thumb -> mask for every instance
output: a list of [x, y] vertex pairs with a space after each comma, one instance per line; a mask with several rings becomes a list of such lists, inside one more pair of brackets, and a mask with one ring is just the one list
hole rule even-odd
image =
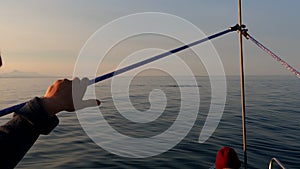
[[90, 99], [86, 100], [83, 100], [80, 105], [80, 109], [82, 109], [88, 107], [92, 107], [99, 106], [101, 102], [97, 99]]

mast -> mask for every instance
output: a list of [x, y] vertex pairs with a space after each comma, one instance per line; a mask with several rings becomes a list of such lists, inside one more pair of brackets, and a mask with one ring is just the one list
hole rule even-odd
[[244, 75], [244, 71], [243, 56], [243, 52], [242, 33], [242, 17], [241, 0], [238, 0], [238, 21], [239, 29], [238, 33], [239, 45], [240, 51], [239, 49], [240, 59], [240, 80], [241, 98], [242, 117], [242, 125], [243, 139], [243, 143], [244, 161], [244, 168], [247, 169], [247, 151], [246, 136], [246, 132], [245, 111], [245, 100]]

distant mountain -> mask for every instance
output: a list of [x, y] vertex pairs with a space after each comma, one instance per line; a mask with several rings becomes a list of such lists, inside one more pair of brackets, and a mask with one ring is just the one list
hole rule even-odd
[[12, 77], [17, 78], [21, 77], [19, 78], [30, 77], [51, 77], [46, 75], [45, 75], [34, 72], [25, 72], [17, 70], [15, 70], [9, 73], [6, 73], [0, 74], [0, 77]]

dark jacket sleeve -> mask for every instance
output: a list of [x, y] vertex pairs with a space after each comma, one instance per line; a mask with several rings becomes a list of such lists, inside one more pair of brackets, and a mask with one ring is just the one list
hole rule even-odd
[[40, 103], [40, 99], [37, 97], [30, 101], [23, 107], [19, 110], [15, 112], [13, 118], [4, 125], [0, 127], [0, 168], [3, 169], [10, 168], [14, 168], [27, 152], [38, 138], [40, 134], [48, 134], [57, 126], [59, 121], [56, 116], [51, 117], [47, 114], [43, 108]]

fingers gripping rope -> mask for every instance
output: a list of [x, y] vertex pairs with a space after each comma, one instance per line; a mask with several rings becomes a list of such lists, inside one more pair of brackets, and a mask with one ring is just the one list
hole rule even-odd
[[[199, 40], [191, 43], [174, 49], [169, 51], [152, 57], [143, 61], [139, 62], [136, 63], [120, 69], [103, 75], [89, 81], [89, 85], [91, 85], [110, 78], [114, 76], [118, 75], [136, 68], [152, 62], [160, 59], [178, 52], [182, 51], [186, 49], [194, 46], [199, 44], [213, 39], [226, 34], [230, 32], [236, 31], [236, 25], [235, 27], [231, 27], [228, 29]], [[26, 103], [20, 103], [22, 104], [18, 104], [11, 107], [6, 108], [2, 110], [0, 110], [0, 117], [11, 113], [23, 107]]]
[[271, 51], [266, 47], [251, 36], [248, 33], [246, 29], [241, 31], [243, 32], [243, 34], [245, 38], [250, 40], [260, 48], [268, 54], [274, 59], [282, 65], [288, 70], [298, 77], [299, 78], [300, 78], [300, 74], [296, 69], [291, 66], [286, 62], [283, 60], [278, 56]]

